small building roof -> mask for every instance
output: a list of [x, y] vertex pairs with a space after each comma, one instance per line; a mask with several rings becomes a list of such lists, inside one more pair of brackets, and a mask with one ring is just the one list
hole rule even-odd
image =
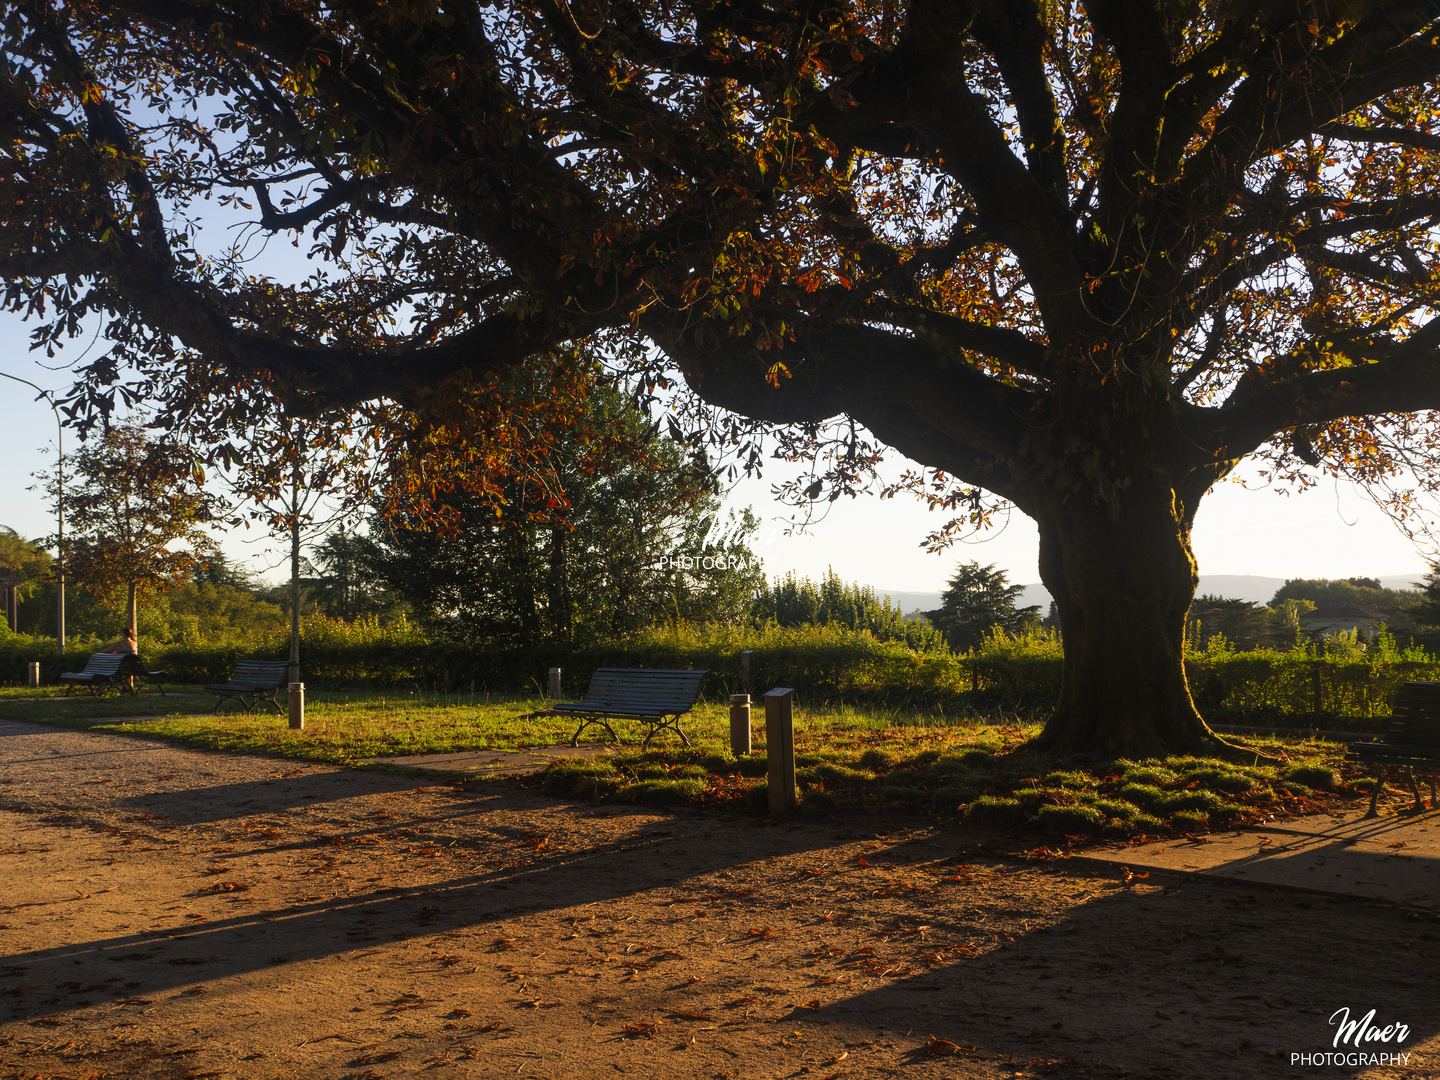
[[1302, 621], [1314, 619], [1332, 619], [1360, 620], [1384, 619], [1389, 617], [1384, 613], [1349, 603], [1333, 603], [1321, 606], [1301, 616]]

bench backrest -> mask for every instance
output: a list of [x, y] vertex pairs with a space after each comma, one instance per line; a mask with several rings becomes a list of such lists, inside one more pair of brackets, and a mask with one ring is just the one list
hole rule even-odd
[[242, 660], [237, 662], [231, 678], [232, 682], [256, 683], [268, 686], [278, 686], [287, 681], [289, 665], [288, 661], [282, 662], [250, 660]]
[[688, 710], [693, 706], [708, 670], [676, 670], [601, 668], [593, 673], [583, 701], [584, 705], [646, 714]]
[[95, 653], [90, 656], [84, 669], [80, 674], [91, 676], [106, 676], [116, 674], [122, 665], [130, 654]]
[[1402, 684], [1393, 701], [1391, 718], [1386, 725], [1385, 741], [1390, 744], [1440, 749], [1440, 682], [1417, 681]]

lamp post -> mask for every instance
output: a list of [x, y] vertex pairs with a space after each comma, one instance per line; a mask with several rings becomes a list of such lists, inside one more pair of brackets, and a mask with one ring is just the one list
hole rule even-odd
[[40, 397], [47, 400], [55, 414], [57, 422], [57, 517], [58, 521], [57, 540], [57, 563], [58, 567], [56, 636], [59, 656], [63, 659], [65, 648], [65, 586], [63, 546], [64, 538], [63, 469], [63, 425], [58, 408], [50, 392], [27, 380], [0, 371], [0, 376], [22, 383], [36, 390]]

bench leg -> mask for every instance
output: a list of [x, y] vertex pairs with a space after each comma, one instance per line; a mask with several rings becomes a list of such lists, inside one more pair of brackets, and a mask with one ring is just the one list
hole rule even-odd
[[572, 747], [578, 746], [578, 737], [587, 727], [596, 724], [603, 726], [610, 735], [611, 739], [617, 743], [621, 742], [617, 735], [606, 719], [598, 717], [593, 717], [584, 720], [573, 736], [571, 742]]
[[1412, 809], [1419, 811], [1425, 810], [1425, 803], [1420, 791], [1414, 772], [1413, 767], [1407, 770], [1410, 787], [1414, 798], [1414, 803]]
[[1383, 788], [1387, 770], [1383, 767], [1379, 767], [1377, 771], [1375, 788], [1372, 791], [1372, 796], [1367, 813], [1363, 816], [1366, 818], [1373, 818], [1377, 816], [1377, 803], [1379, 794]]
[[650, 731], [642, 745], [642, 749], [647, 749], [654, 737], [664, 730], [669, 729], [674, 730], [681, 740], [683, 745], [687, 748], [691, 745], [687, 737], [679, 725], [679, 719], [677, 715], [668, 723], [660, 722], [652, 726]]

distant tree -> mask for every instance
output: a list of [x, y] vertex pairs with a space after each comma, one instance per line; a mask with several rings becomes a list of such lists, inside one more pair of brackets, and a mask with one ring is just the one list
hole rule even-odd
[[761, 623], [772, 621], [781, 626], [839, 625], [852, 630], [867, 630], [880, 640], [904, 642], [912, 647], [926, 647], [939, 641], [938, 632], [926, 622], [906, 618], [898, 605], [892, 605], [888, 597], [880, 597], [871, 586], [844, 581], [830, 568], [819, 584], [791, 573], [776, 578], [761, 591], [755, 606], [755, 619]]
[[1196, 598], [1192, 603], [1188, 617], [1188, 636], [1194, 644], [1203, 645], [1218, 633], [1233, 646], [1242, 649], [1251, 649], [1272, 643], [1273, 635], [1269, 610], [1242, 599], [1207, 594]]
[[1404, 613], [1422, 630], [1431, 635], [1440, 630], [1440, 561], [1432, 562], [1430, 570], [1421, 582], [1416, 583], [1418, 592], [1414, 600], [1405, 608]]
[[208, 557], [206, 562], [195, 567], [192, 577], [194, 584], [224, 586], [240, 591], [256, 592], [258, 587], [255, 575], [240, 564], [230, 559], [219, 551], [215, 551]]
[[1272, 608], [1289, 599], [1306, 600], [1319, 607], [1331, 604], [1350, 604], [1392, 615], [1412, 605], [1418, 599], [1415, 590], [1398, 590], [1383, 587], [1377, 579], [1366, 577], [1354, 577], [1345, 579], [1289, 579], [1275, 594], [1270, 604]]
[[1023, 585], [1008, 585], [1008, 575], [993, 565], [982, 566], [974, 560], [959, 565], [942, 596], [942, 606], [926, 615], [956, 651], [968, 651], [978, 646], [989, 632], [996, 627], [1010, 633], [1019, 632], [1028, 625], [1039, 625], [1039, 605], [1017, 608], [1016, 603], [1025, 590]]
[[21, 601], [28, 599], [53, 572], [54, 558], [39, 544], [27, 540], [10, 527], [0, 525], [0, 566], [18, 573], [20, 581], [17, 591], [17, 599]]
[[310, 555], [301, 562], [304, 574], [301, 579], [303, 602], [306, 607], [313, 606], [328, 617], [351, 622], [363, 616], [392, 612], [404, 604], [378, 580], [369, 560], [375, 546], [363, 535], [342, 528], [325, 535], [321, 541], [309, 547]]
[[[192, 457], [171, 445], [150, 440], [137, 424], [116, 425], [69, 456], [65, 499], [71, 532], [65, 539], [66, 576], [100, 598], [122, 589], [126, 592], [125, 621], [139, 632], [138, 601], [188, 580], [215, 555], [216, 545], [208, 530], [219, 517], [220, 503], [203, 489]], [[57, 493], [52, 475], [46, 484], [53, 498]]]

